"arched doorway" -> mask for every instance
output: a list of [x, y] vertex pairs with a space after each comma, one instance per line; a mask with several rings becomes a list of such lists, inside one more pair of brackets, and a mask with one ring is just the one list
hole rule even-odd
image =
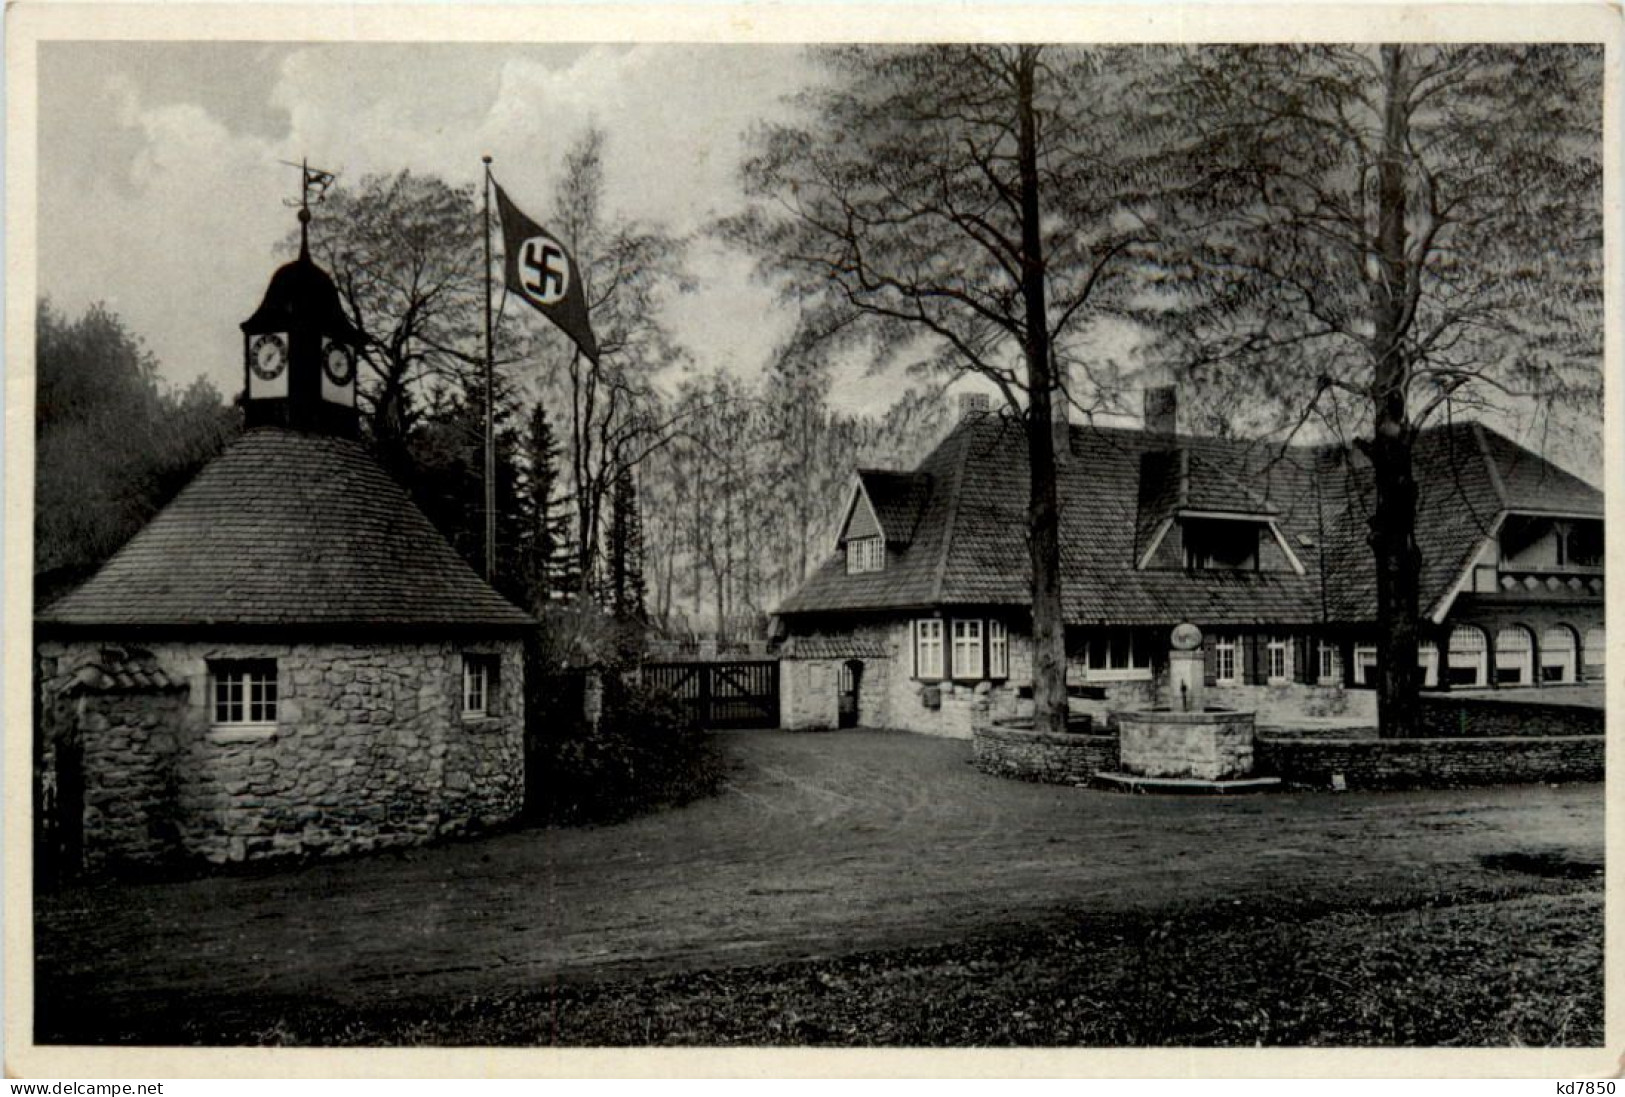
[[1514, 625], [1501, 628], [1497, 634], [1495, 648], [1496, 684], [1509, 686], [1526, 686], [1534, 684], [1534, 648], [1532, 632], [1524, 626]]
[[838, 692], [838, 728], [854, 728], [858, 726], [859, 710], [859, 698], [863, 667], [862, 662], [856, 659], [847, 661], [840, 666]]
[[1540, 680], [1545, 683], [1561, 684], [1576, 682], [1578, 674], [1578, 638], [1574, 629], [1565, 625], [1557, 625], [1546, 629], [1542, 637], [1540, 651]]
[[1458, 625], [1451, 632], [1448, 653], [1448, 682], [1453, 686], [1481, 687], [1487, 684], [1488, 675], [1487, 656], [1487, 637], [1481, 629], [1470, 625]]
[[1590, 679], [1603, 677], [1606, 647], [1604, 627], [1596, 627], [1586, 630], [1582, 652], [1586, 678]]

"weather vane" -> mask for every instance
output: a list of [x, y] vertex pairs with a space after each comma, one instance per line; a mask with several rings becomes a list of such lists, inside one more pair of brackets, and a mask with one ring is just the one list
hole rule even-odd
[[310, 168], [307, 159], [297, 163], [286, 161], [278, 161], [286, 166], [298, 168], [301, 172], [301, 193], [298, 199], [284, 201], [285, 206], [299, 209], [298, 218], [301, 230], [301, 256], [308, 255], [308, 226], [311, 216], [312, 194], [316, 205], [325, 200], [326, 192], [336, 180], [336, 173]]

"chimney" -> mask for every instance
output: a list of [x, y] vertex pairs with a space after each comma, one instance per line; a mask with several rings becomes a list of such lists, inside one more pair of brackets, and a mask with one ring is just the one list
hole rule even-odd
[[991, 396], [984, 392], [963, 392], [958, 395], [958, 421], [963, 422], [975, 417], [988, 414], [991, 409]]
[[1177, 388], [1173, 385], [1148, 386], [1143, 393], [1144, 430], [1149, 434], [1170, 439], [1177, 433]]

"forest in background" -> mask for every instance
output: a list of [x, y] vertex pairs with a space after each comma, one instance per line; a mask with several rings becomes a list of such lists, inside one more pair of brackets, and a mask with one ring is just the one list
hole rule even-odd
[[[534, 212], [576, 252], [602, 357], [587, 361], [541, 319], [504, 301], [497, 323], [497, 586], [522, 605], [553, 618], [589, 611], [671, 632], [756, 632], [765, 613], [826, 555], [854, 467], [909, 467], [947, 431], [947, 386], [978, 374], [1018, 409], [1029, 392], [1013, 351], [1048, 307], [1048, 354], [1072, 370], [1063, 397], [1086, 412], [1120, 409], [1132, 379], [1097, 354], [1098, 321], [1139, 322], [1153, 363], [1173, 370], [1201, 424], [1268, 435], [1317, 423], [1345, 441], [1361, 437], [1373, 248], [1383, 253], [1414, 301], [1397, 320], [1430, 326], [1399, 337], [1418, 425], [1434, 410], [1515, 414], [1564, 434], [1587, 465], [1599, 408], [1594, 167], [1585, 110], [1569, 130], [1498, 125], [1511, 72], [1526, 102], [1559, 104], [1595, 67], [1579, 55], [1475, 50], [1394, 53], [1386, 87], [1410, 91], [1417, 132], [1443, 135], [1405, 155], [1445, 166], [1414, 177], [1346, 113], [1382, 72], [1360, 51], [1310, 46], [1282, 70], [1280, 52], [936, 48], [826, 51], [831, 85], [806, 99], [803, 127], [764, 128], [740, 170], [749, 209], [712, 227], [714, 237], [752, 254], [799, 318], [789, 339], [748, 378], [718, 368], [672, 334], [668, 311], [694, 284], [689, 259], [696, 242], [607, 207], [603, 131], [587, 130], [568, 148], [551, 202]], [[481, 561], [481, 323], [485, 278], [479, 192], [405, 169], [340, 183], [318, 208], [311, 244], [364, 337], [359, 395], [365, 437], [470, 564]], [[167, 392], [139, 339], [102, 308], [70, 322], [41, 305], [38, 572], [42, 589], [72, 580], [121, 543], [236, 431], [238, 418], [206, 384]], [[837, 410], [836, 365], [915, 363], [918, 384], [872, 415]], [[1015, 116], [1003, 113], [1007, 61], [1028, 82], [1024, 102], [1035, 117], [1033, 186], [1048, 218], [1014, 217]], [[1418, 228], [1413, 257], [1373, 230], [1375, 163]], [[1036, 281], [1019, 264], [1029, 245], [1010, 226], [1031, 221], [1045, 265]], [[1038, 282], [1054, 296], [1043, 309], [1017, 307]], [[938, 136], [957, 133], [968, 153], [956, 161]], [[138, 429], [107, 432], [126, 404]], [[1526, 239], [1562, 230], [1573, 249]], [[1287, 131], [1299, 152], [1276, 164]], [[1541, 450], [1545, 433], [1514, 431]]]

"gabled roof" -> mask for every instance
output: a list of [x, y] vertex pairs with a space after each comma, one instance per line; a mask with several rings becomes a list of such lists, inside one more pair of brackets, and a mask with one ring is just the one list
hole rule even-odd
[[[860, 469], [857, 473], [857, 487], [854, 498], [854, 505], [866, 499], [872, 516], [889, 546], [907, 546], [912, 540], [914, 531], [930, 494], [931, 482], [929, 474], [919, 472], [899, 472], [890, 470]], [[843, 541], [847, 532], [844, 528], [842, 534]], [[848, 523], [854, 515], [849, 514]]]
[[[1423, 563], [1420, 587], [1422, 614], [1432, 616], [1451, 593], [1505, 512], [1546, 513], [1603, 519], [1603, 493], [1498, 433], [1473, 421], [1442, 426], [1420, 433], [1413, 458], [1419, 471], [1417, 539]], [[1328, 498], [1340, 492], [1339, 511], [1334, 520], [1338, 543], [1332, 551], [1327, 585], [1329, 608], [1336, 619], [1369, 620], [1376, 618], [1375, 562], [1365, 539], [1375, 494], [1369, 462], [1355, 450], [1341, 452], [1340, 468], [1328, 480]]]
[[[1165, 625], [1189, 618], [1209, 625], [1298, 624], [1374, 619], [1373, 566], [1364, 535], [1372, 496], [1369, 464], [1344, 447], [1279, 445], [1077, 425], [1071, 428], [1072, 456], [1060, 470], [1063, 610], [1072, 624]], [[847, 575], [838, 557], [827, 562], [777, 609], [784, 615], [962, 605], [1026, 606], [1031, 602], [1026, 533], [1027, 479], [1026, 442], [1019, 425], [1001, 416], [984, 416], [961, 423], [916, 470], [932, 484], [908, 549], [889, 557], [885, 571]], [[1426, 563], [1422, 588], [1424, 608], [1446, 595], [1502, 508], [1523, 503], [1533, 484], [1571, 513], [1602, 516], [1601, 493], [1487, 429], [1463, 425], [1423, 431], [1416, 450], [1423, 491], [1418, 534]], [[1275, 528], [1305, 569], [1247, 572], [1136, 567], [1159, 523], [1188, 509], [1255, 515]]]
[[356, 440], [265, 426], [251, 430], [206, 467], [169, 505], [83, 585], [39, 614], [41, 626], [481, 626], [520, 627], [534, 623], [469, 568], [410, 499]]

